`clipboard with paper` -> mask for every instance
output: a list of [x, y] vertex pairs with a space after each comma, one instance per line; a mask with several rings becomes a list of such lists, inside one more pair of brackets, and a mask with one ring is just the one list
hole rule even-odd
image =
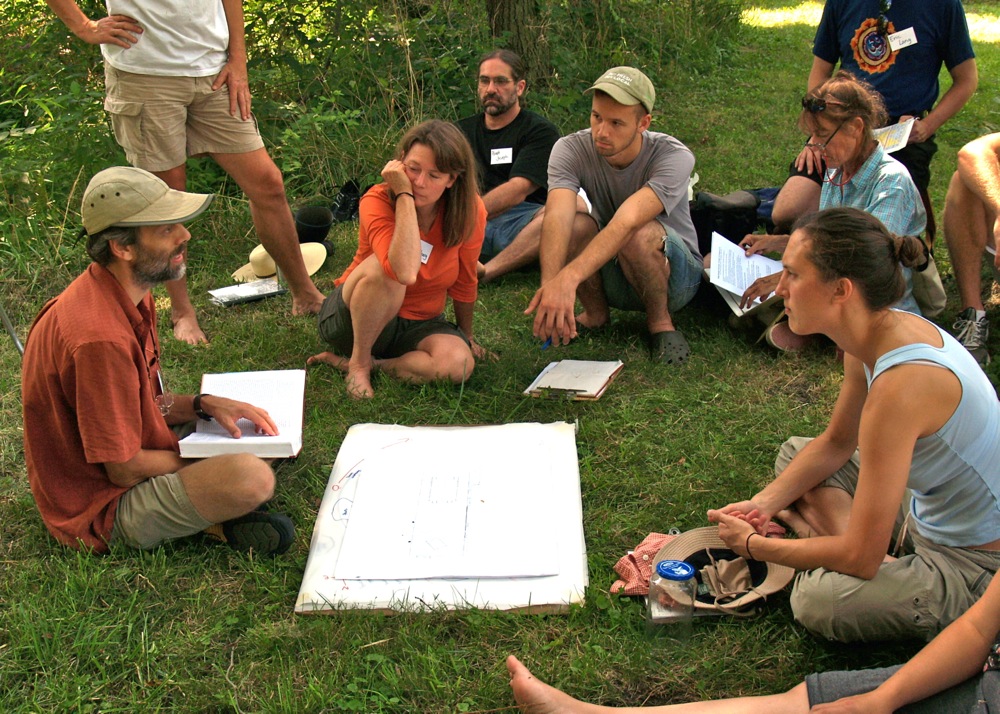
[[595, 400], [601, 397], [625, 364], [621, 360], [607, 361], [563, 360], [558, 362], [553, 362], [546, 366], [523, 393], [527, 395], [544, 398], [578, 400]]

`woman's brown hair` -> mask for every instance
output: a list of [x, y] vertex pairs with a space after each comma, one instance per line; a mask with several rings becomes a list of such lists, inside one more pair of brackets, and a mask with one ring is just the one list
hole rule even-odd
[[899, 301], [905, 293], [906, 284], [900, 265], [922, 271], [928, 264], [928, 251], [920, 237], [892, 235], [879, 220], [867, 212], [854, 208], [832, 208], [806, 215], [797, 220], [792, 231], [804, 231], [809, 241], [809, 259], [816, 267], [824, 281], [828, 282], [845, 277], [856, 285], [869, 308], [875, 310], [886, 308]]
[[821, 116], [837, 125], [859, 117], [864, 125], [859, 154], [865, 158], [869, 155], [875, 141], [873, 131], [887, 123], [887, 114], [882, 97], [872, 86], [854, 77], [850, 72], [839, 70], [829, 79], [808, 93], [802, 100], [803, 108], [798, 121], [798, 127], [804, 132], [811, 135], [816, 133], [819, 128], [819, 120]]
[[457, 246], [470, 236], [476, 222], [478, 189], [476, 180], [474, 156], [466, 138], [452, 123], [439, 120], [429, 120], [409, 129], [404, 135], [397, 146], [397, 159], [402, 160], [413, 146], [418, 143], [426, 146], [433, 152], [436, 166], [440, 171], [455, 176], [455, 182], [446, 190], [439, 201], [443, 203], [443, 232], [444, 244], [449, 247]]

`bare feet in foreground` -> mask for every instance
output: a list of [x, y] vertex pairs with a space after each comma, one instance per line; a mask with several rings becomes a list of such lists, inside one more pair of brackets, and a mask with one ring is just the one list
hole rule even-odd
[[172, 321], [174, 338], [191, 345], [208, 344], [208, 339], [205, 333], [200, 328], [196, 315], [192, 313], [191, 314], [173, 318]]
[[304, 295], [293, 295], [293, 315], [313, 315], [318, 313], [325, 299], [324, 294], [314, 287]]
[[323, 363], [330, 365], [346, 373], [345, 384], [348, 395], [355, 399], [368, 399], [375, 395], [370, 381], [371, 367], [355, 367], [351, 365], [349, 359], [327, 351], [307, 358], [307, 365]]
[[512, 654], [505, 662], [511, 678], [510, 683], [516, 701], [524, 714], [569, 714], [573, 712], [598, 712], [598, 708], [579, 701], [535, 678], [525, 666]]

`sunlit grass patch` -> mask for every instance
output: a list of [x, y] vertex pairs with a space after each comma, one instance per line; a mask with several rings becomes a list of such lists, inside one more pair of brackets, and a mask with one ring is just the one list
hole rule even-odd
[[795, 24], [801, 24], [815, 27], [819, 22], [822, 15], [823, 3], [819, 2], [805, 2], [791, 7], [773, 9], [754, 6], [748, 7], [744, 12], [741, 19], [744, 24], [759, 28], [783, 27]]

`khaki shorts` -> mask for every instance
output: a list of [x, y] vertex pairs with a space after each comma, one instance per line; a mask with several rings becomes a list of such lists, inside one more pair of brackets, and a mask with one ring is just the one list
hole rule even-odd
[[111, 544], [120, 543], [139, 549], [151, 549], [166, 541], [196, 534], [213, 525], [199, 514], [189, 499], [180, 477], [176, 472], [148, 479], [131, 488], [122, 495], [119, 501], [110, 540]]
[[[911, 523], [899, 559], [882, 565], [874, 579], [867, 580], [820, 568], [798, 573], [793, 584], [791, 603], [795, 619], [812, 631], [836, 641], [877, 641], [917, 637], [929, 640], [962, 614], [982, 595], [1000, 564], [1000, 552], [947, 546], [932, 542], [918, 533]], [[824, 482], [824, 486], [839, 488], [854, 496], [859, 470], [859, 455], [856, 451], [848, 463]], [[776, 460], [775, 471], [779, 474], [811, 439], [793, 437], [783, 445]], [[910, 501], [908, 494], [897, 517], [893, 541], [897, 536]]]
[[105, 105], [117, 141], [125, 151], [129, 163], [136, 167], [155, 172], [165, 171], [184, 164], [189, 156], [213, 153], [245, 153], [263, 148], [255, 117], [245, 121], [230, 114], [228, 84], [214, 91], [211, 87], [216, 77], [173, 77], [136, 74], [120, 71], [105, 62], [106, 99]]

